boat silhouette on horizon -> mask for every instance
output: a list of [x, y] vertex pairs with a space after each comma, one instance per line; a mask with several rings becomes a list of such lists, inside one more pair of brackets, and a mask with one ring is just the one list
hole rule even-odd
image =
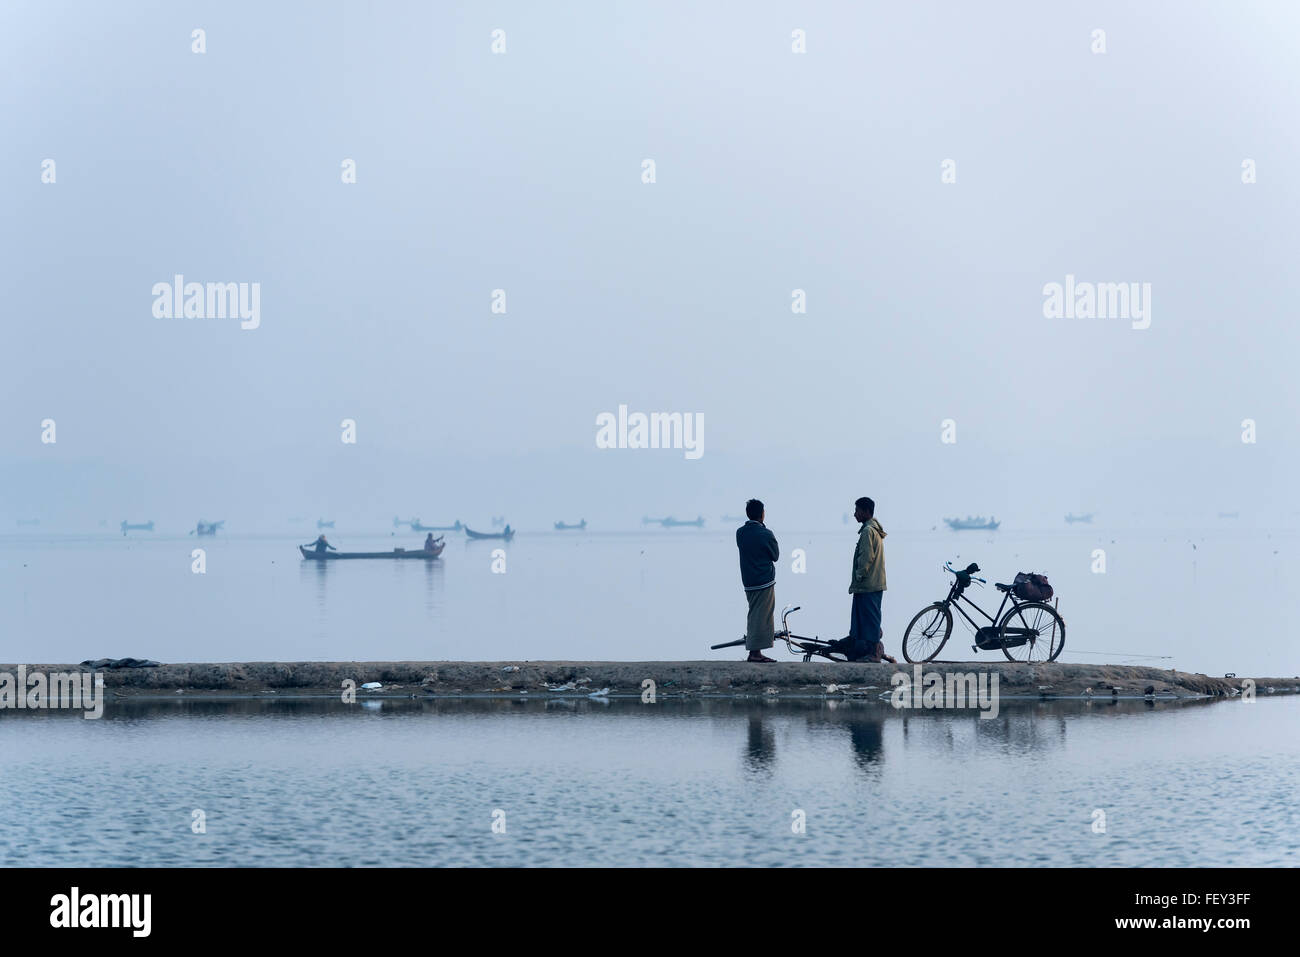
[[677, 527], [704, 527], [705, 521], [702, 516], [698, 516], [696, 520], [678, 520], [670, 516], [665, 518], [660, 522], [661, 526], [666, 528]]
[[964, 519], [945, 518], [944, 522], [953, 530], [996, 530], [1001, 523], [991, 517], [987, 520], [982, 516], [968, 516]]

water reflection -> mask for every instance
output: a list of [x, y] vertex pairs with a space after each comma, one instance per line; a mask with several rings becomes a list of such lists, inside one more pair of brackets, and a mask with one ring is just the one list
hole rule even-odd
[[[301, 577], [305, 578], [310, 575], [315, 575], [315, 589], [316, 605], [321, 623], [324, 624], [327, 618], [327, 587], [330, 562], [326, 561], [303, 561], [301, 571]], [[306, 566], [312, 566], [311, 570]]]
[[883, 720], [872, 720], [864, 718], [848, 721], [851, 742], [857, 766], [863, 770], [871, 770], [881, 760], [883, 753]]
[[[359, 591], [373, 587], [374, 578], [356, 567], [336, 568], [337, 562], [308, 560], [300, 562], [299, 581], [312, 586], [319, 623], [324, 627], [330, 619], [328, 604], [330, 581], [336, 575], [360, 583], [355, 588], [349, 587], [344, 598], [349, 599]], [[373, 562], [344, 562], [350, 566], [381, 566], [392, 570], [385, 577], [396, 583], [409, 582], [410, 575], [417, 573], [415, 569], [421, 567], [424, 580], [424, 608], [427, 618], [441, 618], [443, 609], [445, 566], [441, 560], [425, 561], [392, 561], [387, 563], [377, 560]]]
[[770, 722], [765, 723], [763, 710], [751, 712], [747, 722], [746, 746], [744, 752], [745, 767], [751, 772], [770, 771], [776, 760], [775, 734]]
[[[526, 714], [540, 715], [550, 711], [616, 718], [703, 718], [744, 719], [747, 741], [774, 718], [802, 718], [809, 727], [846, 729], [850, 735], [862, 734], [863, 753], [880, 754], [879, 737], [886, 722], [900, 721], [904, 740], [919, 735], [927, 746], [952, 746], [966, 725], [999, 741], [1059, 745], [1070, 725], [1070, 720], [1081, 715], [1128, 717], [1156, 710], [1168, 713], [1239, 705], [1208, 699], [1177, 700], [1059, 701], [1003, 701], [997, 719], [980, 719], [976, 710], [899, 711], [882, 702], [830, 700], [811, 698], [769, 700], [759, 703], [744, 698], [661, 698], [654, 704], [643, 704], [637, 696], [592, 699], [585, 696], [455, 697], [374, 697], [391, 717]], [[254, 694], [241, 697], [136, 697], [111, 699], [103, 719], [133, 720], [192, 716], [313, 715], [340, 720], [357, 713], [356, 705], [344, 705], [336, 694], [317, 697], [285, 697], [269, 694]], [[43, 715], [56, 719], [69, 717], [65, 711], [5, 711], [5, 717], [19, 720]], [[1037, 735], [1020, 736], [1024, 726], [1037, 726]], [[763, 730], [759, 739], [769, 741], [769, 734]]]
[[825, 707], [807, 716], [808, 727], [831, 729], [847, 738], [856, 767], [867, 772], [877, 770], [883, 756], [884, 722], [889, 714], [895, 713], [894, 709], [882, 706], [875, 702], [842, 702], [833, 700], [825, 702]]
[[[904, 749], [956, 756], [979, 751], [1002, 754], [1043, 755], [1066, 748], [1072, 719], [1084, 714], [1103, 717], [1224, 706], [1214, 701], [1114, 701], [1004, 702], [996, 719], [979, 718], [979, 711], [898, 711], [881, 702], [808, 699], [754, 701], [741, 699], [663, 699], [651, 706], [636, 699], [569, 697], [470, 698], [390, 697], [344, 704], [337, 697], [284, 699], [264, 693], [240, 699], [131, 699], [110, 701], [103, 720], [163, 720], [187, 717], [261, 716], [269, 719], [314, 716], [344, 721], [362, 715], [401, 720], [420, 717], [567, 714], [596, 720], [601, 714], [613, 720], [695, 718], [722, 719], [724, 727], [737, 727], [742, 766], [748, 773], [771, 776], [782, 762], [778, 749], [778, 730], [794, 718], [807, 729], [840, 739], [857, 769], [868, 774], [880, 772], [886, 760], [885, 736], [888, 722], [896, 722]], [[14, 712], [28, 719], [63, 720], [69, 715], [62, 712]], [[429, 572], [430, 587], [435, 595], [441, 584], [441, 574]]]
[[425, 573], [425, 609], [430, 617], [441, 617], [441, 603], [445, 570], [445, 566], [441, 560], [423, 562]]
[[[73, 711], [6, 711], [0, 715], [0, 832], [16, 838], [1, 845], [2, 863], [203, 866], [327, 866], [340, 860], [375, 864], [733, 865], [989, 864], [1035, 866], [1286, 864], [1300, 851], [1291, 821], [1300, 768], [1294, 735], [1300, 701], [1293, 697], [1256, 702], [1005, 702], [996, 720], [958, 711], [899, 712], [881, 701], [733, 699], [593, 699], [532, 694], [509, 698], [366, 698], [347, 705], [338, 697], [207, 699], [188, 694], [149, 700], [110, 699], [103, 720], [89, 722]], [[188, 828], [191, 807], [220, 815], [219, 838], [196, 842]], [[509, 808], [511, 840], [496, 840], [485, 823], [494, 807]], [[808, 833], [791, 838], [791, 808], [808, 810]], [[1098, 806], [1110, 809], [1107, 833], [1092, 832], [1089, 814]], [[102, 783], [87, 800], [87, 773]], [[430, 807], [438, 810], [440, 827], [429, 828]]]

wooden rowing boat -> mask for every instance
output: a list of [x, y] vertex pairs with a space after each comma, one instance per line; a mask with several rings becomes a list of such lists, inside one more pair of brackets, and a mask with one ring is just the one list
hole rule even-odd
[[404, 520], [394, 517], [393, 522], [394, 529], [406, 524], [413, 532], [450, 531], [460, 531], [463, 525], [457, 520], [453, 525], [447, 526], [427, 526], [422, 524], [420, 519]]
[[430, 560], [438, 558], [446, 544], [440, 542], [432, 550], [420, 549], [409, 550], [403, 549], [396, 549], [386, 552], [329, 552], [319, 553], [305, 546], [297, 546], [303, 558], [307, 560], [320, 561], [363, 559], [419, 559]]
[[664, 518], [660, 523], [664, 528], [679, 527], [704, 527], [704, 520], [701, 516], [694, 520], [678, 520], [672, 517]]
[[514, 530], [508, 527], [502, 533], [486, 533], [476, 532], [464, 525], [464, 530], [467, 536], [471, 539], [496, 539], [508, 541], [514, 537]]
[[944, 522], [953, 530], [996, 530], [1001, 523], [992, 518], [985, 520], [982, 516], [976, 517], [969, 516], [965, 519], [945, 518]]

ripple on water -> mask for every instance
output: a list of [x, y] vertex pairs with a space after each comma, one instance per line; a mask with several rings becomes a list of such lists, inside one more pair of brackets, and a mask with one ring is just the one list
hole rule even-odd
[[[503, 702], [386, 704], [379, 711], [292, 702], [122, 704], [98, 723], [63, 714], [7, 715], [0, 722], [0, 861], [7, 865], [291, 865], [295, 866], [562, 865], [1084, 865], [1294, 865], [1300, 842], [1293, 797], [1300, 789], [1300, 698], [1241, 703], [1015, 706], [986, 721], [971, 712], [899, 714], [878, 703], [725, 701], [561, 707]], [[195, 808], [205, 813], [206, 834], [190, 830]], [[505, 834], [491, 830], [496, 809], [504, 810]], [[794, 832], [796, 811], [802, 811], [807, 833]], [[1093, 830], [1100, 811], [1106, 830]]]

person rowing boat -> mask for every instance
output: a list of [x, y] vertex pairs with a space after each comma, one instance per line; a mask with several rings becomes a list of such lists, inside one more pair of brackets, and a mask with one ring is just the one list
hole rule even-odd
[[[334, 546], [329, 544], [323, 532], [313, 543], [315, 553], [321, 555], [325, 554], [327, 549], [337, 551]], [[303, 546], [305, 548], [312, 546]]]

